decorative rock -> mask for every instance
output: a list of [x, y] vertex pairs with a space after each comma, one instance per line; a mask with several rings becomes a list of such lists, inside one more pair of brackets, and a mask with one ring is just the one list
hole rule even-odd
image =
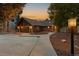
[[65, 42], [66, 42], [66, 39], [63, 39], [60, 41]]

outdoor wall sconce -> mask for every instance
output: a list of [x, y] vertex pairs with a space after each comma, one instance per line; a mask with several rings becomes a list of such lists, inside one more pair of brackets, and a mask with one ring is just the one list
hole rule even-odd
[[18, 29], [20, 29], [20, 26], [17, 26]]
[[29, 26], [30, 29], [32, 29], [32, 26]]
[[23, 26], [21, 26], [21, 29], [23, 29]]
[[48, 25], [48, 30], [50, 28]]

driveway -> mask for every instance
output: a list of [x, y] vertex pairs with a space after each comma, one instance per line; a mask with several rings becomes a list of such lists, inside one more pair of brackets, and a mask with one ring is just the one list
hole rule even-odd
[[0, 55], [5, 56], [56, 56], [56, 54], [50, 42], [49, 37], [50, 34], [38, 35], [32, 35], [24, 33], [21, 35], [10, 34], [0, 35]]

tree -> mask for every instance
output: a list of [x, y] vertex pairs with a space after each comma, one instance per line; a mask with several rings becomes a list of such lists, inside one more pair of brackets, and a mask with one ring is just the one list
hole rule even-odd
[[[49, 13], [49, 18], [52, 17], [50, 18], [54, 19], [54, 25], [58, 26], [58, 28], [60, 28], [66, 26], [67, 26], [67, 22], [69, 18], [71, 18], [78, 17], [79, 15], [79, 4], [75, 3], [54, 3], [50, 4], [50, 5], [48, 9], [48, 11], [51, 11], [47, 13]], [[51, 15], [52, 15], [52, 16], [51, 17]]]
[[0, 6], [0, 20], [4, 21], [3, 22], [4, 27], [7, 31], [8, 27], [7, 26], [9, 20], [11, 20], [16, 17], [17, 14], [21, 14], [22, 12], [22, 10], [25, 4], [23, 3], [1, 3]]

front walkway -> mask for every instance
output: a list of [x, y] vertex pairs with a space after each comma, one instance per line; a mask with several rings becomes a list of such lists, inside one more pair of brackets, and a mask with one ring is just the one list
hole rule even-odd
[[3, 35], [0, 35], [0, 55], [4, 55], [7, 56], [7, 55], [12, 56], [10, 55], [16, 56], [14, 55], [21, 56], [26, 56], [24, 55], [29, 56], [56, 56], [56, 53], [52, 47], [51, 42], [50, 44], [49, 36], [50, 34], [41, 35], [37, 35], [23, 34], [19, 36], [14, 34], [7, 34]]

